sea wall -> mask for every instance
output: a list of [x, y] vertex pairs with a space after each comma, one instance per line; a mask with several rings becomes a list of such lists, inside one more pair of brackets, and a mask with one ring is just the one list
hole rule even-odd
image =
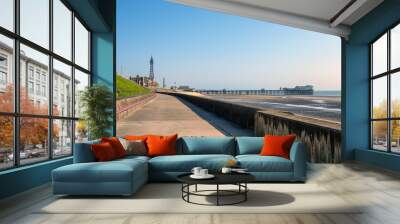
[[255, 125], [254, 130], [256, 136], [262, 136], [266, 134], [278, 135], [291, 134], [295, 134], [298, 140], [306, 143], [308, 152], [308, 161], [318, 163], [322, 162], [325, 163], [339, 163], [341, 160], [341, 134], [340, 127], [335, 123], [331, 123], [323, 121], [319, 121], [315, 119], [298, 116], [290, 113], [282, 113], [263, 111], [258, 111], [255, 115]]
[[244, 128], [253, 130], [256, 136], [263, 136], [266, 134], [280, 135], [289, 134], [296, 134], [297, 139], [306, 143], [308, 152], [308, 161], [316, 163], [339, 163], [341, 160], [341, 135], [340, 124], [333, 122], [296, 115], [292, 113], [244, 105], [237, 104], [214, 99], [197, 94], [169, 91], [164, 91], [159, 93], [171, 95], [190, 102], [195, 105], [237, 124]]

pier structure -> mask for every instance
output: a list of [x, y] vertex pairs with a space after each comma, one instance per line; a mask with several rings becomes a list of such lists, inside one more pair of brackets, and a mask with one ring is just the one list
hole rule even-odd
[[218, 90], [197, 90], [195, 91], [202, 94], [213, 95], [268, 95], [273, 96], [294, 95], [313, 95], [314, 92], [313, 87], [314, 86], [308, 85], [304, 86], [297, 86], [293, 88], [281, 88], [277, 90], [269, 90], [265, 89], [253, 90], [233, 90], [235, 89], [230, 90], [226, 89]]

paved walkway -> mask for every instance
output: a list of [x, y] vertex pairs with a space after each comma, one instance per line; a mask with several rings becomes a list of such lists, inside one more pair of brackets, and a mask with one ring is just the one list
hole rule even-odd
[[243, 129], [236, 125], [203, 110], [202, 109], [187, 102], [184, 102], [172, 96], [160, 94], [157, 94], [156, 98], [146, 104], [131, 115], [122, 120], [117, 123], [117, 135], [122, 136], [130, 134], [134, 135], [149, 134], [154, 134], [167, 135], [176, 133], [180, 136], [231, 136], [249, 136], [253, 135], [252, 131]]

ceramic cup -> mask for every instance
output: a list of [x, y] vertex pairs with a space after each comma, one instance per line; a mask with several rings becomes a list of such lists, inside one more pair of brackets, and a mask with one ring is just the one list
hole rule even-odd
[[201, 169], [200, 172], [200, 176], [207, 176], [208, 174], [208, 169]]
[[227, 167], [223, 167], [221, 171], [223, 173], [229, 173], [233, 170], [231, 168]]
[[193, 174], [198, 176], [202, 174], [200, 173], [202, 169], [202, 167], [194, 167], [191, 171]]

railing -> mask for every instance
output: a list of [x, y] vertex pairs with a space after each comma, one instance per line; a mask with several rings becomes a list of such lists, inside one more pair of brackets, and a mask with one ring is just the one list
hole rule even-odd
[[127, 116], [139, 106], [155, 98], [156, 94], [155, 93], [151, 93], [151, 94], [142, 95], [138, 96], [125, 98], [117, 100], [116, 108], [117, 120], [117, 121]]
[[300, 141], [306, 143], [308, 151], [308, 161], [313, 162], [337, 163], [341, 161], [341, 131], [340, 124], [336, 122], [323, 120], [297, 115], [292, 113], [263, 108], [237, 104], [187, 93], [168, 91], [161, 93], [175, 96], [188, 101], [195, 105], [235, 123], [240, 125], [241, 127], [254, 130], [255, 136], [263, 136], [266, 134], [278, 135], [291, 134], [295, 134]]

